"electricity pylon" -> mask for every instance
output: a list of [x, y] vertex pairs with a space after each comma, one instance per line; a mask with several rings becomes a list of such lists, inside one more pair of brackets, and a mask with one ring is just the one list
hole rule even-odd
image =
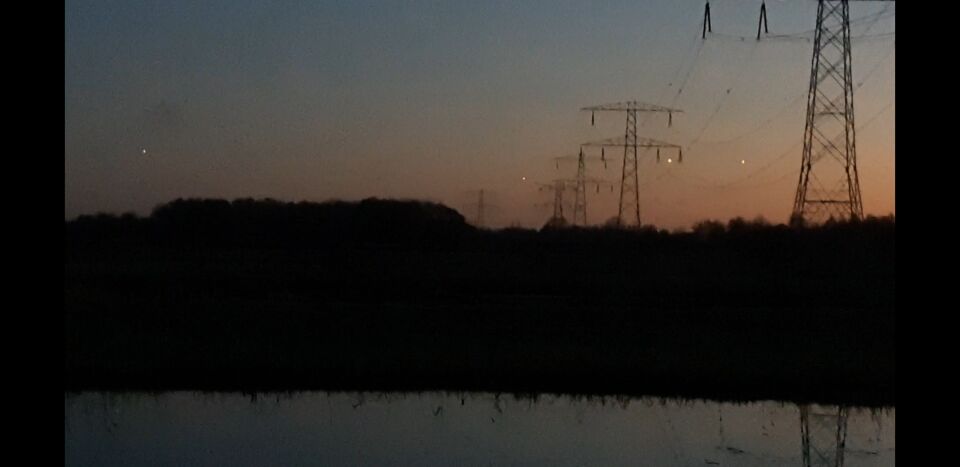
[[589, 160], [600, 160], [606, 168], [607, 164], [604, 155], [599, 158], [586, 156], [581, 148], [580, 152], [578, 156], [562, 156], [554, 158], [558, 170], [561, 161], [569, 161], [576, 160], [578, 165], [576, 177], [574, 181], [575, 185], [575, 198], [573, 212], [573, 225], [587, 226], [587, 215], [586, 186], [591, 183], [595, 185], [598, 194], [601, 185], [609, 185], [612, 191], [613, 185], [605, 180], [586, 176], [586, 162]]
[[639, 196], [637, 168], [637, 148], [656, 148], [657, 162], [660, 162], [660, 149], [678, 149], [678, 162], [682, 162], [682, 146], [649, 138], [637, 137], [635, 133], [635, 115], [633, 119], [634, 129], [633, 135], [629, 134], [630, 119], [628, 115], [628, 134], [623, 138], [610, 138], [602, 140], [584, 143], [580, 147], [601, 147], [602, 152], [608, 147], [624, 147], [624, 162], [622, 175], [619, 208], [617, 220], [618, 227], [622, 227], [628, 224], [627, 216], [634, 216], [635, 226], [640, 227]]
[[672, 114], [684, 112], [682, 110], [634, 101], [616, 103], [585, 107], [580, 110], [591, 110], [591, 124], [595, 124], [595, 112], [605, 111], [626, 112], [626, 126], [624, 138], [622, 144], [616, 145], [624, 147], [624, 157], [621, 181], [621, 189], [617, 225], [621, 227], [626, 223], [625, 213], [631, 212], [638, 228], [640, 224], [638, 183], [637, 170], [637, 148], [642, 147], [650, 147], [642, 145], [644, 141], [653, 141], [637, 136], [637, 112], [659, 112], [668, 114], [668, 125], [672, 125]]
[[830, 218], [845, 219], [859, 219], [864, 217], [857, 166], [854, 115], [852, 67], [850, 32], [849, 0], [819, 0], [806, 113], [801, 169], [791, 219], [792, 223], [817, 222]]
[[800, 407], [803, 467], [842, 467], [844, 463], [844, 454], [847, 430], [847, 423], [848, 409], [844, 407], [829, 410], [817, 406], [805, 405]]
[[484, 225], [484, 213], [485, 209], [484, 202], [484, 191], [482, 188], [479, 192], [478, 208], [477, 219], [476, 223], [477, 227], [482, 228]]
[[469, 206], [466, 211], [472, 211], [475, 209], [475, 216], [473, 219], [474, 226], [478, 228], [486, 228], [487, 213], [491, 210], [495, 211], [500, 207], [490, 203], [490, 194], [496, 201], [496, 192], [491, 192], [489, 190], [481, 189], [477, 190], [468, 190], [463, 193], [474, 200], [466, 204]]
[[[850, 1], [895, 1], [891, 0], [818, 0], [815, 35], [807, 102], [801, 168], [791, 216], [791, 224], [814, 223], [829, 219], [859, 219], [864, 215], [857, 166], [853, 95], [852, 60], [849, 9]], [[762, 1], [756, 39], [761, 38], [760, 27], [768, 33], [766, 3]], [[702, 37], [711, 32], [709, 0], [705, 7]]]
[[567, 225], [563, 209], [564, 206], [563, 195], [569, 185], [577, 183], [574, 179], [556, 179], [548, 183], [535, 183], [539, 186], [538, 191], [550, 190], [553, 191], [554, 198], [552, 206], [553, 208], [553, 214], [546, 224], [557, 227], [562, 227]]

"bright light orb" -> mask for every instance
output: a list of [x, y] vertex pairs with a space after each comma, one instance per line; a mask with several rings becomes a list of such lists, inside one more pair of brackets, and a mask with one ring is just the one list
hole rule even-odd
[[740, 162], [742, 163], [740, 164], [745, 164], [745, 160], [742, 159]]
[[667, 161], [668, 163], [672, 163], [672, 158], [668, 158]]
[[147, 151], [144, 147], [143, 149], [142, 147], [141, 152], [144, 155], [146, 155]]
[[524, 176], [520, 179], [522, 179], [522, 181], [526, 181], [526, 177]]

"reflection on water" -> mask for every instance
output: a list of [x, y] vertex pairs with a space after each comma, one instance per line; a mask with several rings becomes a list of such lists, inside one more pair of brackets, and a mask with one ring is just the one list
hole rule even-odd
[[894, 465], [895, 410], [844, 409], [765, 402], [740, 405], [714, 402], [619, 398], [573, 398], [566, 396], [515, 397], [506, 395], [434, 393], [413, 394], [313, 393], [255, 395], [179, 392], [156, 394], [125, 394], [86, 393], [65, 395], [65, 465], [614, 465], [741, 466], [808, 465], [881, 466]]

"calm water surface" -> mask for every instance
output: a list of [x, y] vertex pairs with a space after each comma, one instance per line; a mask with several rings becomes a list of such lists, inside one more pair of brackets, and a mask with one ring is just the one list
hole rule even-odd
[[[65, 395], [65, 465], [71, 466], [372, 465], [478, 465], [613, 466], [619, 465], [720, 466], [750, 466], [809, 465], [825, 465], [840, 455], [844, 466], [891, 466], [895, 464], [895, 409], [873, 410], [762, 402], [743, 404], [637, 398], [579, 398], [545, 395], [534, 398], [516, 398], [511, 395], [436, 393], [407, 394], [385, 393], [333, 393], [257, 394], [172, 392], [156, 394], [91, 392]], [[837, 449], [837, 433], [845, 434], [842, 449]]]

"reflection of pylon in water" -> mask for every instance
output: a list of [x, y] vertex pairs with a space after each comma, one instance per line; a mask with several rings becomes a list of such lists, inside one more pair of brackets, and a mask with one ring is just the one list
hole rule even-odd
[[844, 453], [847, 430], [847, 421], [848, 409], [842, 407], [830, 409], [810, 405], [800, 406], [803, 467], [842, 467], [844, 463]]

